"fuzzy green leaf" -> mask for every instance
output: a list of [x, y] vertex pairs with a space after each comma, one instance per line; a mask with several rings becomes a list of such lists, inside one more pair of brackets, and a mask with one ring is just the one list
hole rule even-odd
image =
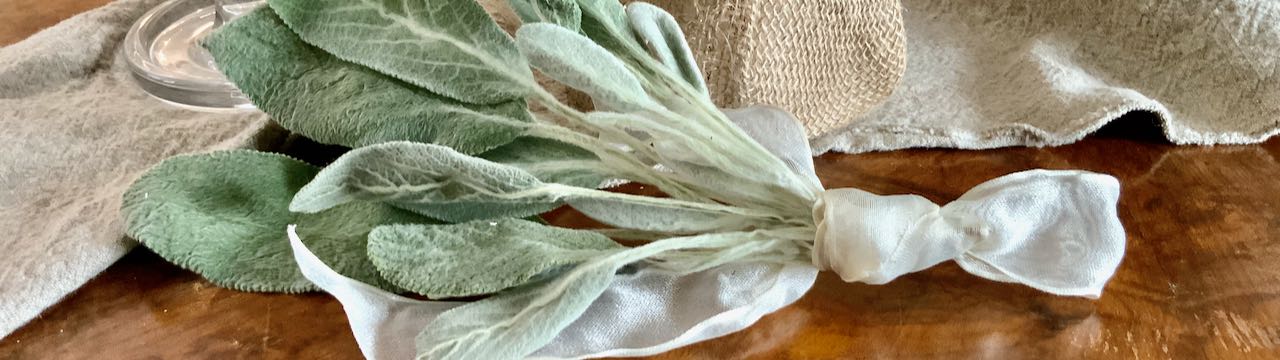
[[534, 80], [525, 60], [516, 49], [510, 37], [505, 34], [475, 0], [270, 0], [267, 4], [305, 41], [345, 60], [360, 64], [439, 94], [465, 102], [481, 104], [497, 104], [523, 98], [531, 93]]
[[390, 289], [395, 289], [379, 276], [366, 254], [367, 235], [375, 226], [406, 223], [430, 223], [428, 219], [380, 204], [358, 203], [341, 206], [315, 214], [297, 214], [289, 212], [287, 205], [296, 192], [320, 170], [316, 167], [281, 155], [245, 150], [173, 157], [161, 163], [137, 180], [125, 194], [122, 209], [127, 234], [172, 263], [198, 273], [219, 286], [246, 291], [297, 292], [315, 290], [313, 284], [302, 276], [293, 259], [285, 231], [287, 225], [295, 224], [316, 254], [337, 271], [349, 277]]
[[368, 251], [371, 259], [382, 275], [397, 286], [436, 299], [490, 294], [526, 283], [540, 274], [619, 250], [621, 246], [604, 236], [593, 232], [552, 227], [518, 219], [505, 219], [492, 222], [485, 221], [451, 225], [398, 225], [379, 227], [370, 234]]
[[378, 201], [446, 220], [457, 218], [486, 219], [530, 216], [552, 209], [559, 201], [592, 200], [606, 203], [600, 208], [618, 212], [609, 217], [631, 216], [632, 211], [662, 212], [673, 211], [678, 213], [663, 218], [683, 216], [697, 212], [720, 213], [727, 217], [749, 217], [758, 221], [772, 221], [773, 214], [712, 204], [684, 202], [668, 199], [621, 194], [544, 182], [528, 172], [516, 167], [465, 155], [448, 148], [430, 144], [406, 142], [391, 142], [357, 149], [349, 152], [319, 173], [313, 181], [300, 190], [290, 206], [293, 211], [316, 212], [353, 201]]
[[464, 155], [446, 147], [428, 144], [405, 142], [391, 142], [361, 148], [349, 152], [321, 171], [314, 181], [303, 188], [289, 206], [294, 211], [313, 213], [358, 200], [383, 202], [445, 220], [516, 217], [522, 217], [539, 214], [557, 206], [555, 196], [533, 194], [527, 197], [498, 198], [490, 194], [515, 193], [539, 187], [544, 184], [533, 175], [518, 168]]
[[747, 229], [761, 224], [753, 219], [739, 215], [694, 209], [670, 208], [659, 208], [649, 205], [636, 204], [612, 199], [584, 198], [568, 199], [568, 204], [590, 218], [615, 227], [637, 230], [660, 232], [671, 234], [691, 234], [718, 231], [731, 231]]
[[495, 162], [516, 167], [525, 170], [545, 183], [555, 183], [584, 188], [595, 188], [601, 185], [607, 177], [602, 174], [602, 165], [594, 154], [584, 149], [563, 142], [533, 137], [521, 137], [510, 143], [479, 155], [479, 157]]
[[[721, 248], [738, 243], [743, 239], [744, 233], [726, 233], [664, 240], [599, 257], [579, 265], [549, 282], [516, 288], [487, 299], [461, 306], [443, 313], [420, 333], [416, 341], [420, 359], [516, 359], [524, 357], [548, 344], [557, 334], [582, 315], [585, 311], [612, 283], [618, 270], [623, 266], [670, 251], [700, 248]], [[707, 260], [724, 263], [738, 254], [715, 255]]]
[[580, 28], [582, 12], [574, 0], [508, 0], [509, 4], [524, 23], [546, 22], [558, 25], [577, 32]]
[[627, 5], [626, 11], [629, 24], [636, 37], [649, 53], [653, 57], [687, 82], [696, 90], [705, 95], [707, 90], [702, 73], [687, 43], [683, 32], [672, 15], [657, 6], [642, 2], [635, 2]]
[[582, 14], [581, 25], [582, 33], [589, 37], [598, 44], [616, 53], [626, 53], [627, 42], [633, 42], [628, 34], [626, 16], [624, 6], [617, 0], [575, 0], [579, 7]]
[[287, 129], [322, 143], [356, 147], [396, 140], [405, 140], [440, 144], [467, 153], [479, 153], [510, 142], [523, 132], [523, 128], [531, 119], [523, 99], [492, 105], [472, 105], [449, 99], [362, 66], [339, 59], [302, 41], [268, 8], [261, 8], [232, 22], [209, 37], [205, 43], [224, 73], [262, 110]]
[[620, 112], [637, 112], [653, 108], [656, 104], [649, 98], [640, 82], [621, 60], [588, 38], [562, 27], [542, 23], [526, 24], [518, 30], [516, 43], [521, 52], [526, 55], [533, 66], [554, 79], [590, 95], [597, 104]]

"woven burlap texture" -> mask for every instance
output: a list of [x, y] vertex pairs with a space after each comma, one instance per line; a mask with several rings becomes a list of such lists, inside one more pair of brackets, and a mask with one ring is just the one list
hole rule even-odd
[[767, 0], [654, 0], [650, 2], [671, 12], [680, 23], [705, 75], [713, 99], [720, 107], [735, 108], [756, 104], [772, 104], [787, 109], [803, 121], [810, 136], [817, 136], [839, 128], [883, 101], [896, 87], [904, 72], [906, 61], [902, 19], [898, 0], [815, 0], [793, 1]]

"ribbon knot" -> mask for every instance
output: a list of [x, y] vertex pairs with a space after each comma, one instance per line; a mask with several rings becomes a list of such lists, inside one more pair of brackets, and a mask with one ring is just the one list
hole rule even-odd
[[1097, 298], [1123, 256], [1125, 235], [1116, 213], [1119, 190], [1118, 181], [1110, 176], [1082, 171], [1033, 170], [1008, 175], [980, 184], [953, 202], [941, 207], [922, 197], [914, 195], [878, 195], [852, 188], [833, 189], [824, 192], [815, 205], [813, 214], [817, 227], [812, 261], [818, 268], [835, 271], [844, 281], [883, 284], [905, 274], [921, 270], [948, 260], [954, 260], [969, 273], [992, 280], [1019, 283], [1053, 294]]

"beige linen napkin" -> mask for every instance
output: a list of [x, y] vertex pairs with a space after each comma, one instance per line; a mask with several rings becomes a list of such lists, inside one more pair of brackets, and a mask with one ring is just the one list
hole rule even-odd
[[816, 151], [856, 152], [918, 147], [987, 148], [1024, 145], [1047, 146], [1072, 143], [1124, 114], [1136, 111], [1154, 112], [1163, 127], [1165, 136], [1177, 144], [1232, 144], [1260, 142], [1280, 132], [1280, 2], [1237, 0], [1193, 1], [1071, 1], [965, 0], [958, 1], [903, 0], [908, 62], [903, 82], [883, 104], [866, 115], [850, 119], [847, 128], [821, 135], [811, 142]]
[[0, 48], [0, 270], [0, 337], [8, 334], [112, 264], [136, 244], [123, 237], [119, 209], [122, 191], [141, 173], [160, 160], [178, 153], [254, 145], [267, 121], [263, 115], [198, 113], [175, 108], [147, 96], [135, 86], [117, 46], [134, 19], [159, 2], [154, 0], [123, 0], [75, 17], [13, 45]]

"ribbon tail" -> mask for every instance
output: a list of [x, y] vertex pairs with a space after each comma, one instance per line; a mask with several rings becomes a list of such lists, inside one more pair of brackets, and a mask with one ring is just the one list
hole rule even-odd
[[1124, 256], [1125, 234], [1117, 213], [1119, 182], [1111, 176], [1081, 171], [1061, 171], [1033, 170], [1008, 175], [979, 185], [943, 209], [943, 213], [963, 213], [982, 220], [987, 231], [956, 262], [968, 272], [991, 280], [1020, 283], [1053, 294], [1097, 298]]

